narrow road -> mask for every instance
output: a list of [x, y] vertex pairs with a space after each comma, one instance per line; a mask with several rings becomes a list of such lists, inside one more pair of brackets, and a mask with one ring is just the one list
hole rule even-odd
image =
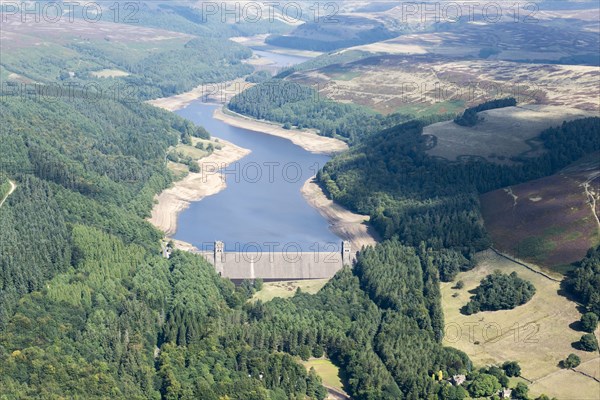
[[16, 188], [16, 184], [13, 181], [9, 180], [9, 183], [11, 187], [9, 191], [0, 202], [0, 207], [2, 207], [2, 206], [8, 197], [9, 196], [13, 193]]
[[344, 392], [336, 388], [331, 387], [326, 385], [324, 385], [328, 392], [328, 399], [339, 400], [350, 400], [351, 398]]

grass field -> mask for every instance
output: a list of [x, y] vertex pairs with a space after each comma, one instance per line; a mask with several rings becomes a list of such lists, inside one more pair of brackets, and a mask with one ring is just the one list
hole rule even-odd
[[215, 146], [219, 144], [213, 140], [205, 140], [196, 138], [192, 138], [192, 145], [179, 144], [175, 148], [176, 151], [186, 156], [192, 157], [193, 159], [198, 160], [207, 156], [210, 154], [208, 151], [199, 149], [194, 146], [198, 143], [203, 143], [205, 147], [211, 143]]
[[[597, 112], [597, 81], [600, 75], [597, 67], [590, 66], [538, 64], [491, 60], [466, 60], [433, 54], [413, 55], [398, 55], [382, 54], [364, 58], [337, 66], [331, 66], [313, 70], [296, 72], [285, 79], [303, 84], [321, 87], [320, 94], [332, 100], [363, 105], [386, 115], [407, 106], [428, 108], [436, 104], [452, 101], [463, 101], [466, 106], [478, 104], [491, 99], [511, 96], [516, 97], [520, 105], [527, 104], [551, 105]], [[342, 75], [338, 74], [342, 67], [346, 72]]]
[[[559, 294], [559, 283], [546, 278], [489, 251], [478, 253], [478, 264], [473, 270], [460, 273], [456, 279], [464, 282], [464, 288], [460, 290], [451, 289], [455, 283], [442, 283], [441, 288], [446, 327], [445, 344], [459, 349], [467, 353], [477, 367], [512, 360], [518, 361], [522, 368], [522, 376], [530, 381], [530, 393], [536, 396], [542, 393], [565, 400], [596, 400], [600, 389], [600, 383], [573, 371], [562, 371], [557, 364], [570, 353], [580, 355], [583, 364], [588, 362], [592, 364], [598, 360], [598, 354], [574, 350], [572, 343], [578, 341], [582, 334], [569, 326], [581, 318], [576, 304]], [[467, 316], [460, 313], [459, 309], [468, 302], [470, 295], [468, 291], [479, 285], [480, 280], [497, 269], [505, 273], [516, 271], [520, 276], [532, 282], [536, 288], [536, 294], [528, 303], [514, 309], [491, 312], [482, 312]]]
[[171, 173], [173, 173], [175, 180], [179, 180], [186, 176], [189, 172], [189, 168], [185, 165], [180, 163], [176, 163], [171, 161], [167, 161], [167, 167]]
[[115, 69], [102, 69], [104, 70], [96, 71], [91, 73], [93, 76], [102, 78], [115, 77], [120, 77], [127, 76], [130, 74], [126, 72], [121, 70]]
[[17, 49], [28, 48], [45, 47], [51, 44], [61, 46], [80, 41], [92, 41], [97, 40], [107, 42], [108, 46], [123, 43], [148, 43], [147, 49], [154, 47], [160, 42], [175, 40], [182, 44], [188, 41], [193, 36], [185, 34], [158, 29], [144, 27], [132, 24], [118, 24], [102, 21], [92, 23], [79, 18], [69, 21], [67, 17], [55, 22], [43, 19], [37, 21], [33, 18], [28, 18], [25, 22], [18, 13], [14, 15], [8, 14], [3, 16], [6, 20], [0, 35], [3, 46], [3, 51], [13, 51]]
[[462, 100], [449, 100], [447, 101], [438, 102], [428, 106], [421, 104], [411, 105], [407, 105], [397, 108], [394, 112], [402, 114], [410, 114], [416, 117], [424, 117], [433, 115], [454, 114], [458, 114], [464, 110], [465, 106], [465, 102]]
[[532, 156], [539, 154], [536, 150], [542, 144], [531, 140], [536, 137], [546, 128], [559, 125], [564, 121], [588, 116], [590, 114], [579, 110], [553, 106], [542, 106], [531, 105], [524, 107], [509, 107], [485, 111], [477, 114], [482, 120], [472, 127], [461, 126], [451, 121], [442, 122], [430, 125], [424, 128], [423, 134], [432, 136], [436, 138], [436, 145], [427, 152], [431, 155], [441, 157], [454, 161], [465, 156], [481, 157], [491, 162], [506, 164], [512, 163], [509, 158], [526, 153]]
[[315, 294], [322, 288], [323, 288], [328, 281], [328, 279], [315, 279], [313, 280], [285, 281], [271, 282], [264, 283], [262, 289], [253, 296], [252, 301], [260, 300], [266, 302], [271, 300], [276, 297], [285, 298], [293, 297], [295, 295], [297, 288], [300, 288], [304, 293]]
[[333, 364], [330, 360], [323, 358], [319, 359], [313, 359], [301, 363], [306, 367], [306, 369], [314, 368], [317, 373], [322, 379], [324, 385], [343, 391], [343, 386], [341, 380], [339, 376], [339, 371], [338, 367]]
[[[217, 140], [219, 139], [212, 139], [208, 140], [192, 137], [192, 145], [179, 144], [176, 146], [171, 148], [171, 150], [185, 156], [190, 157], [197, 161], [212, 154], [205, 150], [201, 150], [195, 147], [195, 144], [202, 143], [206, 146], [211, 143], [215, 148], [221, 144]], [[175, 175], [176, 180], [181, 179], [189, 173], [189, 167], [185, 164], [181, 162], [175, 162], [168, 160], [167, 165], [168, 169]]]

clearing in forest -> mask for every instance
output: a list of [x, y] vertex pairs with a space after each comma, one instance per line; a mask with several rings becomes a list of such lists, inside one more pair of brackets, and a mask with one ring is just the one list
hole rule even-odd
[[298, 287], [303, 293], [316, 294], [330, 280], [326, 279], [314, 279], [312, 280], [286, 281], [268, 282], [264, 283], [262, 289], [254, 294], [252, 301], [260, 300], [266, 302], [276, 298], [288, 298], [294, 296]]
[[118, 77], [122, 77], [130, 75], [129, 73], [121, 70], [115, 69], [105, 69], [97, 71], [91, 72], [91, 75], [102, 78]]

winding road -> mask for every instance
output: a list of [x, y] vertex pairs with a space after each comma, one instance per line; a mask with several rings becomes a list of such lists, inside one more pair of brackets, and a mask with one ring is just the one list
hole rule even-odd
[[0, 207], [2, 207], [2, 206], [8, 197], [13, 193], [16, 188], [16, 184], [13, 181], [9, 180], [9, 183], [11, 187], [9, 191], [0, 202]]

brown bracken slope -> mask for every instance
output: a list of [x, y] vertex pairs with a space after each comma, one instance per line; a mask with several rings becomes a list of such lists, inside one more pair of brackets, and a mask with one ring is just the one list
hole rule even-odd
[[480, 199], [485, 225], [492, 238], [495, 247], [516, 257], [547, 267], [560, 270], [565, 266], [583, 258], [588, 249], [600, 243], [600, 223], [597, 218], [600, 213], [600, 152], [575, 163], [554, 175], [483, 194]]

